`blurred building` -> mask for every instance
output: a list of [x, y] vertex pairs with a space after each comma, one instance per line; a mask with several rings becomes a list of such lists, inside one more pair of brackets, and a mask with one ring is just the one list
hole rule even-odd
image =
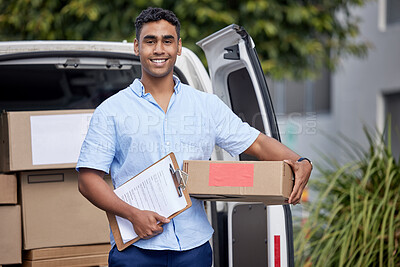
[[340, 132], [349, 138], [358, 142], [365, 147], [368, 143], [363, 130], [363, 126], [376, 127], [382, 131], [389, 114], [391, 115], [392, 125], [392, 149], [398, 159], [400, 152], [400, 0], [379, 0], [369, 3], [364, 7], [353, 10], [354, 14], [361, 18], [360, 29], [360, 39], [370, 42], [373, 46], [369, 51], [367, 58], [359, 59], [352, 57], [343, 59], [338, 69], [335, 73], [324, 72], [319, 80], [299, 83], [283, 82], [270, 82], [271, 91], [283, 142], [298, 153], [311, 158], [318, 164], [320, 161], [317, 149], [338, 158], [343, 158], [344, 152], [335, 144], [327, 139], [326, 134], [336, 135]]

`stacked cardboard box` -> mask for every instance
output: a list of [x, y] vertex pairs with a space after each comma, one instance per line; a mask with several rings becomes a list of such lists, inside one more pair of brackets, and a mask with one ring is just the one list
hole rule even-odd
[[11, 172], [27, 170], [63, 169], [75, 167], [79, 154], [81, 145], [86, 135], [89, 122], [93, 111], [91, 110], [59, 110], [57, 111], [29, 111], [7, 112], [2, 113], [0, 117], [0, 134], [1, 138], [0, 147], [0, 172]]
[[[23, 266], [78, 266], [101, 265], [107, 264], [108, 250], [103, 250], [99, 253], [90, 248], [81, 246], [109, 243], [109, 230], [108, 223], [105, 213], [94, 206], [81, 195], [78, 190], [78, 174], [74, 169], [79, 153], [80, 147], [86, 133], [92, 110], [70, 110], [60, 111], [8, 112], [0, 115], [0, 172], [9, 174], [0, 176], [0, 264], [15, 264], [22, 263], [21, 250], [30, 251], [31, 255], [36, 255], [40, 249], [48, 250], [54, 254], [46, 258], [24, 257]], [[81, 254], [68, 254], [73, 247], [66, 250], [59, 249], [65, 246], [77, 246]], [[111, 181], [108, 176], [107, 182], [111, 185]]]
[[6, 205], [17, 204], [17, 180], [16, 175], [12, 174], [0, 174], [0, 205]]
[[78, 188], [78, 173], [73, 169], [67, 169], [63, 170], [54, 170], [21, 172], [19, 173], [23, 228], [23, 249], [30, 249], [51, 247], [105, 243], [109, 241], [109, 227], [105, 212], [102, 211], [94, 206], [79, 193]]
[[110, 244], [100, 244], [96, 245], [78, 246], [59, 247], [39, 249], [24, 251], [23, 256], [23, 267], [42, 267], [65, 266], [71, 267], [76, 266], [104, 266], [108, 264], [108, 255], [110, 248]]
[[0, 264], [12, 264], [21, 263], [21, 209], [19, 205], [17, 205], [17, 179], [15, 175], [0, 174]]

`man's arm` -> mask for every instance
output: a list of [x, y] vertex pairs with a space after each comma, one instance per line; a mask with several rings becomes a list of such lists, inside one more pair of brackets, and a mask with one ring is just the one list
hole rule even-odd
[[162, 233], [163, 229], [157, 222], [168, 223], [170, 220], [154, 212], [140, 210], [128, 204], [120, 199], [103, 179], [105, 172], [88, 168], [79, 168], [79, 190], [83, 196], [84, 196], [94, 205], [101, 209], [129, 220], [133, 225], [135, 231], [141, 239], [148, 239], [158, 234]]
[[264, 134], [260, 133], [260, 134], [255, 141], [244, 153], [257, 157], [259, 160], [270, 161], [278, 161], [283, 160], [289, 164], [294, 172], [295, 178], [295, 182], [293, 190], [289, 198], [289, 203], [294, 205], [300, 202], [302, 193], [309, 179], [311, 173], [312, 167], [310, 163], [307, 161], [296, 162], [301, 157], [284, 145], [273, 138], [269, 137]]

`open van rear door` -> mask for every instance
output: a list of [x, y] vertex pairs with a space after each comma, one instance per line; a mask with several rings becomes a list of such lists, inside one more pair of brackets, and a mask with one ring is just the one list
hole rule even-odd
[[[253, 41], [244, 28], [237, 25], [231, 25], [203, 39], [197, 43], [205, 53], [208, 63], [213, 93], [217, 95], [243, 120], [267, 135], [280, 141], [278, 128], [266, 80], [257, 55]], [[292, 224], [292, 218], [289, 205], [264, 207], [263, 204], [219, 203], [219, 208], [214, 207], [212, 216], [222, 218], [221, 212], [225, 213], [227, 227], [213, 224], [216, 233], [214, 237], [214, 251], [216, 255], [214, 267], [228, 265], [224, 259], [224, 247], [228, 248], [228, 260], [229, 266], [294, 266]], [[220, 149], [213, 154], [213, 160], [235, 160], [226, 152]], [[257, 160], [242, 153], [236, 160]], [[227, 232], [226, 236], [221, 231]], [[253, 222], [263, 222], [257, 224]]]

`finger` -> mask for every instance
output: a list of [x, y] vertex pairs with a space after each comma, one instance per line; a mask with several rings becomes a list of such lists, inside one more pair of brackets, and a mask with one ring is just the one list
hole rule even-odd
[[292, 192], [289, 198], [289, 203], [292, 204], [293, 204], [294, 201], [298, 193], [300, 185], [299, 183], [295, 183], [294, 187], [293, 188]]
[[158, 235], [159, 233], [160, 235], [163, 231], [163, 227], [159, 226], [158, 226], [156, 230], [154, 231], [153, 232]]
[[146, 239], [147, 239], [151, 238], [155, 235], [153, 230], [149, 229], [146, 231], [145, 238]]
[[149, 239], [157, 235], [162, 233], [163, 232], [163, 228], [160, 226], [156, 226], [158, 227], [155, 227], [149, 231], [147, 231], [147, 233], [143, 235], [142, 236], [141, 238], [145, 239]]
[[156, 213], [155, 212], [155, 216], [156, 220], [162, 223], [169, 223], [170, 221], [169, 219], [162, 216]]
[[298, 192], [292, 192], [294, 193], [293, 202], [295, 202], [300, 203], [302, 195], [306, 185], [306, 183], [301, 183], [298, 188], [297, 191]]
[[289, 199], [289, 203], [294, 204], [299, 203], [301, 198], [302, 192], [303, 191], [298, 189], [298, 191], [293, 191]]
[[296, 202], [299, 203], [301, 202], [302, 198], [302, 190], [301, 190], [296, 197]]
[[145, 233], [141, 233], [137, 235], [142, 239], [147, 239], [150, 237]]
[[298, 203], [299, 203], [299, 199], [297, 195], [295, 195], [289, 199], [289, 203], [295, 205]]
[[163, 230], [162, 226], [161, 226], [158, 224], [154, 225], [150, 228], [150, 229], [152, 233], [152, 234], [156, 232], [159, 232]]

